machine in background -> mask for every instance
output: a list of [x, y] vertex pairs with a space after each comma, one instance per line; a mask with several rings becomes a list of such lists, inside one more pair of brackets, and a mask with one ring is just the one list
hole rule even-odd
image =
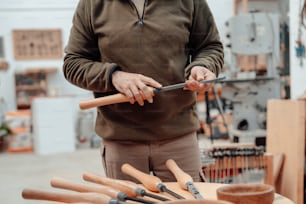
[[[234, 142], [255, 143], [259, 145], [265, 145], [266, 129], [266, 123], [267, 101], [272, 98], [276, 99], [281, 98], [281, 81], [278, 68], [280, 61], [280, 27], [279, 16], [275, 14], [258, 12], [237, 15], [231, 18], [228, 23], [229, 32], [227, 36], [230, 41], [229, 45], [231, 52], [231, 63], [228, 70], [226, 70], [222, 73], [228, 78], [222, 82], [222, 97], [232, 102], [232, 124], [229, 128], [230, 139]], [[261, 66], [259, 60], [261, 60], [265, 66]]]

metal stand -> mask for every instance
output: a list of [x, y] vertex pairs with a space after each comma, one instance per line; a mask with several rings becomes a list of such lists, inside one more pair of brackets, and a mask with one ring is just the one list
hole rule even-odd
[[[214, 136], [212, 125], [212, 123], [214, 120], [215, 119], [211, 118], [210, 111], [210, 103], [209, 99], [208, 92], [205, 92], [205, 96], [206, 110], [206, 123], [209, 127], [210, 133], [211, 144], [213, 144]], [[224, 116], [224, 113], [222, 105], [219, 97], [216, 92], [215, 88], [213, 85], [212, 90], [213, 94], [216, 102], [218, 111], [222, 118], [223, 124], [225, 127], [228, 134], [228, 126]]]

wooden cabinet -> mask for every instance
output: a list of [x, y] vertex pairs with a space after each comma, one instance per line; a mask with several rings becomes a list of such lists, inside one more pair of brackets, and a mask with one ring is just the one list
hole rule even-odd
[[52, 73], [55, 73], [57, 69], [55, 68], [50, 68], [46, 69], [29, 69], [25, 71], [21, 72], [16, 72], [15, 74], [16, 96], [16, 101], [17, 109], [29, 109], [31, 106], [31, 102], [34, 97], [43, 97], [48, 95], [48, 89], [47, 84], [48, 75]]

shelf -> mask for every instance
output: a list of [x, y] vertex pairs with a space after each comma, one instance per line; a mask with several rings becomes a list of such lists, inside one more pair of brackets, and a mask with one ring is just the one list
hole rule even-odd
[[39, 85], [18, 85], [16, 88], [17, 91], [42, 91], [46, 89], [46, 88]]
[[17, 109], [28, 109], [31, 107], [32, 99], [36, 97], [44, 97], [48, 96], [48, 90], [47, 81], [48, 75], [56, 72], [58, 68], [30, 68], [20, 72], [16, 72], [15, 75], [15, 83], [16, 89], [15, 87], [17, 105]]
[[58, 69], [54, 67], [49, 67], [51, 68], [29, 68], [22, 72], [20, 72], [20, 73], [28, 75], [29, 74], [37, 74], [42, 73], [47, 74], [56, 73]]

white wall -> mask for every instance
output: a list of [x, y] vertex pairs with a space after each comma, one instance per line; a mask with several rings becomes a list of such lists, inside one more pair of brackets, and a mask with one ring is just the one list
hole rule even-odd
[[[306, 89], [306, 63], [305, 58], [306, 57], [302, 58], [302, 65], [300, 65], [301, 59], [297, 58], [295, 49], [297, 44], [296, 45], [296, 41], [298, 38], [298, 34], [300, 18], [301, 4], [305, 1], [297, 0], [290, 0], [290, 70], [291, 92], [291, 98], [295, 99], [302, 95]], [[306, 30], [305, 28], [301, 28], [302, 34], [302, 38], [301, 38], [304, 45], [306, 45]], [[303, 20], [306, 21], [306, 18]]]
[[15, 96], [14, 73], [28, 68], [57, 67], [58, 69], [57, 73], [50, 75], [48, 86], [51, 88], [55, 87], [60, 88], [59, 94], [68, 95], [66, 94], [73, 95], [87, 96], [88, 92], [80, 89], [70, 84], [64, 79], [62, 71], [62, 59], [46, 60], [15, 60], [13, 52], [12, 29], [62, 29], [62, 38], [63, 46], [66, 46], [70, 30], [73, 13], [78, 1], [78, 0], [60, 0], [55, 1], [45, 0], [29, 0], [25, 1], [21, 0], [1, 0], [0, 7], [0, 20], [1, 24], [0, 35], [4, 37], [5, 55], [4, 60], [9, 63], [9, 69], [6, 71], [0, 71], [0, 97], [4, 98], [7, 106], [7, 111], [11, 111], [16, 109]]
[[[232, 17], [234, 13], [234, 6], [233, 1], [223, 0], [207, 0], [208, 3], [213, 14], [220, 34], [221, 40], [222, 41], [224, 45], [228, 44], [228, 40], [226, 37], [227, 30], [227, 26], [225, 25], [228, 20], [228, 19]], [[225, 64], [228, 65], [230, 64], [230, 51], [225, 45], [224, 49], [225, 55]]]
[[[17, 29], [61, 29], [63, 46], [66, 45], [69, 35], [73, 13], [78, 1], [79, 0], [63, 0], [59, 1], [41, 0], [29, 0], [25, 1], [21, 0], [1, 0], [0, 5], [0, 20], [1, 24], [0, 35], [4, 38], [5, 54], [5, 58], [3, 59], [9, 63], [9, 70], [0, 72], [0, 98], [4, 98], [7, 106], [7, 111], [11, 111], [16, 109], [15, 95], [14, 74], [17, 71], [21, 71], [29, 68], [54, 67], [58, 67], [58, 72], [49, 76], [48, 88], [59, 88], [59, 94], [66, 95], [76, 95], [81, 98], [87, 98], [91, 97], [90, 93], [84, 90], [78, 88], [70, 84], [64, 79], [62, 71], [62, 59], [48, 60], [15, 60], [13, 51], [12, 30]], [[226, 33], [225, 23], [230, 16], [232, 16], [233, 10], [233, 5], [230, 0], [228, 4], [224, 4], [224, 0], [209, 0], [208, 2], [215, 16], [220, 32], [222, 40], [225, 41], [225, 31]], [[222, 15], [220, 15], [220, 10], [222, 11]]]
[[[5, 56], [4, 60], [8, 62], [10, 66], [7, 71], [0, 71], [0, 98], [4, 98], [7, 105], [7, 110], [14, 110], [16, 106], [15, 99], [14, 72], [31, 67], [58, 67], [58, 73], [50, 75], [49, 87], [56, 87], [60, 88], [59, 93], [65, 95], [76, 95], [81, 98], [86, 98], [91, 97], [90, 93], [74, 86], [70, 84], [64, 79], [61, 68], [62, 66], [62, 59], [50, 60], [15, 60], [13, 55], [12, 38], [12, 29], [49, 29], [58, 28], [62, 30], [62, 35], [63, 47], [67, 42], [69, 35], [73, 13], [78, 1], [79, 0], [63, 0], [59, 1], [41, 0], [1, 0], [0, 5], [0, 20], [1, 24], [0, 35], [4, 37], [5, 52]], [[306, 68], [300, 66], [300, 60], [295, 57], [295, 40], [297, 39], [300, 4], [300, 0], [290, 0], [290, 19], [291, 45], [290, 49], [291, 55], [291, 97], [295, 98], [301, 95], [306, 90]], [[208, 0], [208, 3], [215, 17], [216, 22], [219, 29], [222, 41], [226, 44], [226, 37], [225, 39], [226, 29], [225, 23], [233, 14], [233, 0]], [[282, 8], [277, 8], [269, 2], [264, 3], [266, 11], [282, 10]], [[250, 7], [262, 9], [262, 5], [254, 2], [253, 6], [250, 2]], [[225, 49], [226, 56], [229, 56], [229, 51]], [[226, 63], [229, 63], [229, 58], [226, 58]]]

